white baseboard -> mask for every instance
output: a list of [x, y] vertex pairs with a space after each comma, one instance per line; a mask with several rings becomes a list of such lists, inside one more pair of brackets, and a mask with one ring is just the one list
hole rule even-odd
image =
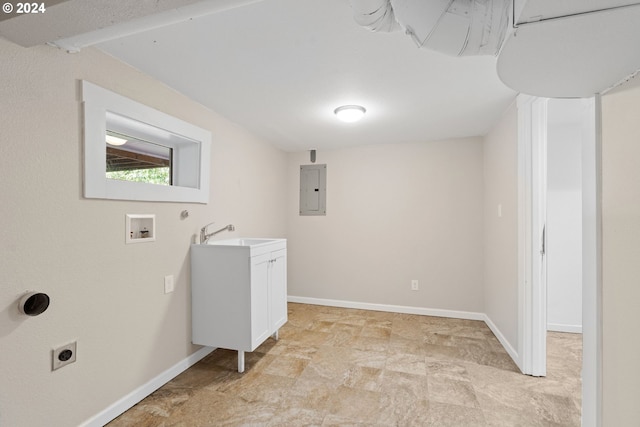
[[550, 331], [555, 332], [576, 333], [581, 334], [582, 332], [582, 325], [576, 325], [556, 324], [548, 323], [547, 326], [547, 330]]
[[486, 314], [484, 314], [484, 321], [502, 345], [505, 350], [520, 369], [522, 370], [522, 362], [519, 357], [518, 353], [504, 336], [500, 330]]
[[81, 424], [82, 427], [101, 427], [114, 419], [129, 409], [159, 388], [196, 363], [213, 351], [216, 348], [208, 347], [203, 347], [183, 360], [179, 362], [117, 401], [102, 411]]
[[422, 315], [473, 320], [486, 320], [484, 313], [426, 308], [418, 307], [358, 302], [339, 300], [292, 296], [287, 297], [289, 302], [316, 305], [338, 307], [387, 312]]

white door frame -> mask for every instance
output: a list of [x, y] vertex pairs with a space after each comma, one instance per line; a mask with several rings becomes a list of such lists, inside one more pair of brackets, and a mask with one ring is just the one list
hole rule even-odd
[[[546, 341], [541, 338], [546, 336], [546, 285], [540, 290], [540, 276], [545, 274], [543, 258], [538, 256], [541, 219], [543, 215], [539, 205], [540, 187], [543, 183], [536, 169], [540, 166], [541, 154], [546, 155], [546, 139], [547, 99], [522, 95], [518, 97], [518, 306], [518, 365], [523, 373], [536, 376], [546, 374]], [[582, 170], [582, 205], [583, 303], [582, 427], [602, 427], [602, 281], [601, 162], [600, 95], [583, 100]]]
[[602, 427], [602, 263], [601, 180], [602, 176], [601, 161], [601, 142], [600, 111], [601, 101], [600, 96], [596, 95], [594, 99], [584, 100], [583, 117], [582, 172], [582, 199], [583, 207], [582, 222], [583, 226], [582, 247], [583, 305], [582, 309], [583, 335], [582, 398], [582, 427]]
[[546, 333], [547, 329], [546, 282], [546, 257], [544, 253], [546, 214], [546, 186], [547, 104], [549, 99], [518, 95], [518, 218], [518, 246], [519, 306], [518, 315], [519, 326], [518, 343], [519, 367], [524, 374], [538, 376], [546, 376]]

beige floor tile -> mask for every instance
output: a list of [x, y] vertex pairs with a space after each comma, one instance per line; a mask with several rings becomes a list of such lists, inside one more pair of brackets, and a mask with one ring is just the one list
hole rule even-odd
[[460, 380], [445, 376], [431, 375], [427, 375], [429, 389], [428, 398], [430, 402], [438, 402], [477, 408], [480, 406], [476, 396], [474, 388], [471, 382], [467, 380]]
[[426, 350], [427, 345], [422, 342], [422, 340], [412, 339], [406, 338], [392, 333], [389, 340], [389, 353], [393, 353], [412, 354], [416, 355], [425, 356]]
[[357, 314], [353, 314], [345, 316], [341, 316], [338, 320], [337, 323], [341, 324], [345, 324], [362, 327], [366, 324], [367, 319], [366, 314], [361, 311], [356, 311]]
[[367, 351], [351, 348], [346, 350], [346, 359], [349, 363], [354, 364], [358, 366], [376, 368], [381, 369], [385, 368], [386, 361], [388, 360], [387, 354], [383, 352], [371, 351]]
[[310, 360], [313, 358], [319, 347], [311, 346], [307, 346], [297, 343], [291, 343], [289, 344], [284, 344], [273, 348], [268, 354], [272, 356], [284, 356]]
[[166, 427], [222, 426], [486, 426], [580, 426], [582, 343], [580, 334], [548, 333], [548, 375], [544, 379], [522, 375], [485, 323], [477, 321], [296, 304], [289, 304], [289, 321], [280, 331], [280, 340], [267, 339], [255, 352], [246, 353], [246, 371], [242, 374], [237, 373], [237, 352], [219, 348], [110, 423], [109, 427], [133, 426]]
[[471, 381], [466, 366], [463, 362], [459, 362], [446, 360], [435, 360], [428, 357], [426, 359], [427, 376], [444, 377], [455, 380]]
[[281, 376], [291, 378], [295, 378], [299, 377], [305, 368], [309, 364], [309, 360], [295, 357], [291, 357], [282, 355], [276, 358], [264, 371], [265, 373], [277, 376]]
[[267, 426], [272, 427], [282, 427], [303, 426], [308, 427], [321, 426], [325, 417], [324, 413], [307, 409], [303, 409], [290, 407], [286, 407], [281, 410], [268, 422]]
[[365, 390], [361, 390], [348, 387], [340, 386], [335, 391], [330, 398], [328, 408], [328, 412], [332, 415], [336, 416], [360, 423], [372, 423], [376, 421], [378, 412], [380, 407], [380, 393]]
[[328, 414], [325, 418], [322, 426], [324, 427], [328, 426], [341, 427], [386, 427], [386, 424], [380, 424], [376, 422], [363, 422], [347, 418], [332, 414]]
[[370, 391], [380, 391], [382, 387], [383, 371], [382, 369], [352, 365], [354, 366], [349, 367], [343, 375], [343, 380], [341, 385], [346, 387]]
[[397, 395], [388, 395], [382, 394], [380, 402], [380, 412], [377, 419], [377, 423], [387, 426], [428, 426], [430, 402], [426, 398], [418, 399], [404, 399]]
[[232, 426], [252, 424], [257, 425], [265, 425], [278, 414], [279, 406], [261, 402], [248, 402], [238, 396], [230, 396], [219, 392], [209, 391], [204, 391], [195, 395], [170, 416], [168, 422], [179, 420], [190, 426]]
[[[387, 320], [392, 318], [390, 317], [386, 317], [372, 316], [368, 313], [366, 321], [364, 326], [367, 328], [386, 329], [391, 329], [393, 324], [392, 320]], [[379, 312], [370, 312], [373, 313], [381, 313]], [[386, 314], [390, 315], [390, 313], [382, 313]]]
[[484, 415], [481, 409], [477, 408], [430, 401], [429, 404], [429, 416], [428, 421], [425, 425], [444, 427], [460, 427], [464, 426], [473, 427], [479, 427], [487, 425]]
[[397, 396], [399, 400], [418, 400], [427, 399], [428, 395], [428, 383], [426, 375], [417, 375], [408, 373], [385, 370], [383, 374], [381, 391], [384, 395]]
[[383, 375], [381, 391], [379, 422], [385, 425], [425, 425], [428, 418], [428, 408], [429, 410], [427, 377], [423, 375], [415, 375], [401, 372], [397, 372], [385, 370]]
[[387, 352], [389, 348], [390, 344], [390, 340], [387, 338], [381, 338], [366, 336], [359, 336], [353, 338], [350, 342], [350, 347], [354, 349], [363, 351], [380, 352]]
[[334, 321], [320, 320], [315, 320], [312, 322], [305, 328], [303, 329], [312, 331], [328, 333], [331, 332], [332, 328], [333, 327], [335, 323]]
[[244, 386], [233, 392], [248, 402], [262, 402], [272, 404], [279, 404], [283, 402], [285, 397], [295, 382], [295, 379], [281, 376], [264, 373], [256, 376], [252, 379], [250, 387]]
[[381, 327], [366, 325], [361, 329], [360, 335], [364, 337], [371, 337], [383, 339], [389, 339], [391, 335], [391, 327]]
[[388, 355], [384, 369], [391, 371], [402, 372], [417, 375], [426, 375], [426, 361], [424, 356], [412, 354], [396, 353]]
[[332, 331], [328, 338], [324, 343], [325, 346], [334, 347], [339, 347], [350, 348], [352, 344], [358, 336], [357, 334], [354, 334], [349, 331], [340, 330], [338, 331]]

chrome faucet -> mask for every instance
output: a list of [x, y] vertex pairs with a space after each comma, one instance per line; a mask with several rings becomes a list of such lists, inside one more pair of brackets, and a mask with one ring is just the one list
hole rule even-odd
[[233, 224], [230, 224], [222, 228], [211, 233], [207, 233], [207, 228], [214, 223], [213, 222], [209, 224], [208, 224], [201, 228], [200, 233], [200, 242], [201, 244], [205, 244], [208, 240], [211, 237], [226, 230], [231, 231], [235, 231], [235, 228]]

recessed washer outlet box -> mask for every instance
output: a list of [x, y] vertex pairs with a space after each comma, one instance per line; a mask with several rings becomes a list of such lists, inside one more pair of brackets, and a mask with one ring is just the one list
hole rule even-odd
[[156, 239], [155, 214], [126, 214], [125, 240], [127, 244], [134, 243], [154, 242]]
[[76, 358], [77, 342], [75, 341], [68, 344], [57, 348], [52, 351], [52, 370], [56, 370], [67, 365], [75, 362]]

